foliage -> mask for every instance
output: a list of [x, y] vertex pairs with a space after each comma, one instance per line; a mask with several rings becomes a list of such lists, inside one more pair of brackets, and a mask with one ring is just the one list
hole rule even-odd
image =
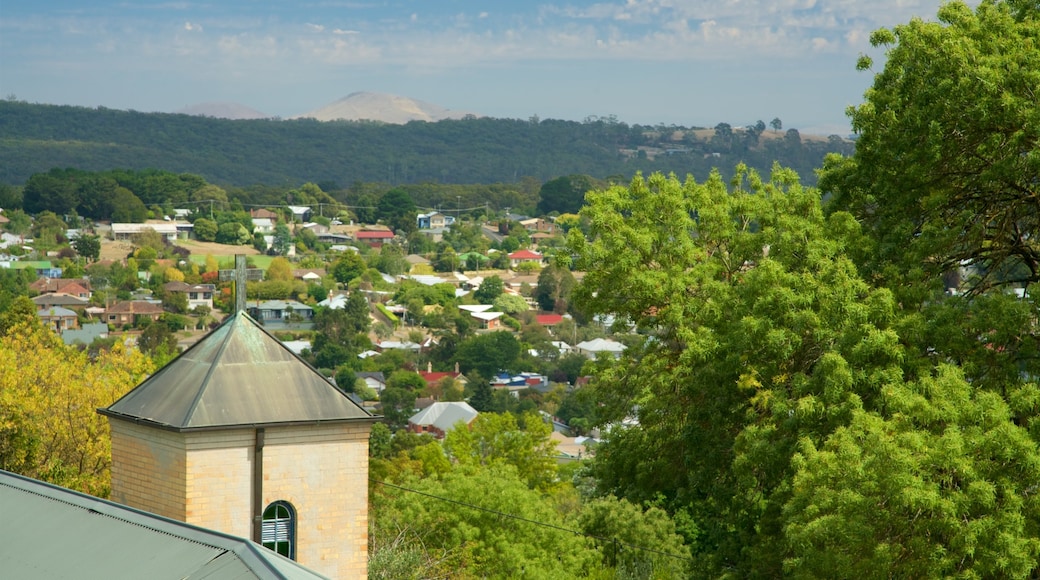
[[886, 412], [882, 415], [857, 411], [847, 427], [840, 428], [819, 447], [804, 439], [793, 463], [797, 471], [792, 483], [793, 495], [784, 509], [793, 554], [785, 560], [785, 573], [797, 577], [846, 577], [868, 572], [868, 577], [1030, 577], [1040, 560], [1040, 504], [1035, 493], [1035, 482], [1040, 481], [1040, 451], [1025, 429], [1012, 423], [1009, 406], [996, 393], [974, 390], [954, 367], [941, 366], [934, 377], [925, 377], [913, 384], [894, 385], [881, 391]]
[[87, 353], [65, 345], [57, 335], [36, 323], [20, 323], [0, 339], [0, 468], [102, 497], [108, 496], [110, 482], [110, 444], [106, 420], [95, 412], [96, 408], [109, 405], [128, 391], [154, 369], [152, 363], [138, 351], [125, 351], [120, 343], [90, 359]]
[[[631, 176], [637, 171], [659, 171], [706, 176], [713, 166], [731, 167], [740, 159], [765, 172], [776, 159], [810, 178], [827, 151], [851, 151], [851, 142], [804, 141], [794, 150], [777, 138], [750, 150], [727, 153], [720, 159], [705, 156], [709, 144], [690, 129], [673, 128], [684, 136], [681, 142], [672, 141], [673, 130], [599, 120], [586, 122], [481, 118], [399, 125], [353, 122], [324, 123], [311, 120], [231, 120], [96, 108], [41, 105], [6, 100], [0, 104], [5, 140], [0, 146], [0, 182], [19, 184], [56, 166], [111, 173], [117, 184], [151, 206], [165, 196], [172, 208], [188, 200], [202, 207], [212, 198], [214, 206], [225, 202], [197, 179], [226, 185], [227, 195], [246, 203], [284, 205], [287, 191], [306, 181], [352, 183], [350, 189], [331, 193], [350, 205], [362, 223], [373, 223], [371, 212], [381, 194], [394, 186], [407, 191], [417, 206], [455, 206], [459, 195], [465, 208], [488, 202], [492, 210], [508, 207], [534, 213], [542, 182], [562, 175]], [[619, 151], [640, 147], [687, 147], [689, 152], [650, 158], [619, 155]], [[134, 169], [108, 172], [114, 166]], [[288, 184], [276, 188], [257, 184]]]
[[495, 300], [504, 292], [504, 281], [497, 275], [492, 275], [485, 278], [478, 289], [473, 293], [473, 297], [477, 304], [493, 304]]
[[277, 257], [272, 259], [265, 273], [265, 278], [268, 280], [285, 281], [290, 282], [294, 279], [292, 272], [292, 266], [286, 258], [282, 257]]
[[510, 332], [498, 331], [478, 335], [465, 339], [459, 343], [456, 352], [456, 359], [462, 372], [468, 374], [471, 370], [475, 370], [485, 377], [493, 377], [503, 370], [511, 370], [520, 353], [520, 344]]
[[[624, 500], [609, 496], [593, 500], [583, 505], [577, 521], [583, 533], [600, 539], [600, 550], [603, 556], [605, 566], [616, 569], [620, 575], [623, 571], [649, 578], [689, 578], [689, 548], [684, 545], [684, 539], [676, 531], [676, 527], [670, 516], [663, 509], [656, 507], [645, 509]], [[633, 547], [651, 548], [647, 550], [632, 549]]]
[[568, 175], [549, 180], [542, 186], [539, 194], [538, 211], [543, 214], [556, 213], [577, 213], [583, 204], [586, 192], [599, 186], [596, 180], [587, 175]]
[[73, 246], [76, 252], [81, 256], [85, 258], [90, 262], [97, 261], [100, 256], [101, 244], [99, 236], [85, 233], [81, 233], [73, 242]]
[[529, 309], [529, 306], [524, 298], [515, 294], [507, 294], [503, 293], [496, 298], [493, 303], [494, 308], [509, 315], [516, 315]]
[[533, 294], [541, 310], [549, 312], [563, 313], [567, 311], [571, 293], [575, 284], [575, 279], [570, 270], [553, 263], [539, 272], [537, 285]]
[[196, 237], [201, 241], [211, 242], [216, 240], [218, 229], [217, 222], [204, 218], [197, 218], [193, 224], [193, 231]]
[[509, 465], [516, 469], [516, 474], [532, 488], [546, 491], [554, 485], [557, 471], [556, 456], [556, 442], [551, 439], [552, 427], [535, 412], [524, 413], [522, 430], [513, 414], [481, 412], [468, 429], [460, 428], [449, 430], [443, 443], [446, 453], [460, 466], [480, 465], [485, 466], [501, 464]]
[[331, 272], [336, 281], [345, 285], [360, 276], [367, 269], [367, 265], [362, 257], [358, 253], [352, 252], [346, 252], [332, 265]]
[[[828, 159], [820, 185], [835, 196], [835, 208], [852, 211], [876, 240], [878, 256], [871, 263], [872, 272], [894, 286], [900, 278], [930, 278], [972, 264], [979, 279], [969, 283], [978, 290], [993, 284], [1040, 282], [1040, 245], [1035, 234], [1040, 225], [1036, 175], [1040, 174], [1040, 103], [1034, 89], [1040, 85], [1040, 20], [1035, 3], [996, 0], [981, 1], [974, 12], [962, 1], [946, 3], [938, 11], [938, 22], [918, 20], [873, 33], [872, 45], [887, 48], [885, 68], [877, 74], [864, 102], [848, 112], [859, 136], [853, 157]], [[870, 59], [863, 59], [860, 68], [870, 67]]]
[[[511, 467], [503, 465], [452, 470], [437, 477], [407, 478], [403, 482], [407, 488], [437, 497], [445, 498], [484, 509], [475, 509], [384, 486], [377, 486], [372, 493], [375, 545], [385, 544], [384, 534], [394, 536], [405, 532], [413, 547], [426, 553], [429, 560], [437, 563], [435, 576], [506, 578], [549, 578], [584, 577], [596, 557], [584, 538], [565, 529], [563, 516], [535, 490], [531, 490]], [[497, 514], [504, 513], [549, 525], [543, 526]]]

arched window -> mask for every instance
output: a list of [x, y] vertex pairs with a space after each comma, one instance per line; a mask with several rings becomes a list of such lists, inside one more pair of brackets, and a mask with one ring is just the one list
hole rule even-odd
[[263, 546], [291, 559], [295, 559], [296, 547], [295, 535], [296, 521], [296, 513], [292, 505], [288, 502], [279, 500], [274, 502], [267, 506], [263, 513], [261, 534]]

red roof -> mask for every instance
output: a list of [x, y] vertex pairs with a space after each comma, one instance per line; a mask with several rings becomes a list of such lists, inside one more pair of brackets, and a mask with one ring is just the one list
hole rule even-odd
[[536, 259], [540, 260], [543, 256], [539, 253], [528, 250], [520, 250], [507, 255], [511, 259]]
[[543, 326], [550, 326], [558, 324], [563, 321], [563, 315], [557, 314], [537, 314], [536, 317], [536, 322]]
[[462, 373], [450, 372], [437, 372], [417, 371], [429, 385], [436, 385], [439, 381], [445, 377], [457, 378]]
[[394, 237], [394, 233], [389, 230], [361, 230], [357, 232], [355, 238], [359, 240], [364, 239], [389, 239]]

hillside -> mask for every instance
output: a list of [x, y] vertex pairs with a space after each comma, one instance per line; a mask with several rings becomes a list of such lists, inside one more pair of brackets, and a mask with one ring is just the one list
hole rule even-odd
[[808, 184], [815, 181], [814, 169], [820, 166], [825, 153], [833, 151], [851, 152], [852, 144], [835, 137], [824, 141], [804, 139], [790, 129], [781, 139], [719, 125], [709, 138], [687, 128], [629, 125], [611, 120], [570, 121], [475, 118], [430, 122], [414, 121], [401, 125], [359, 121], [322, 122], [312, 119], [278, 120], [274, 119], [230, 120], [209, 117], [34, 104], [7, 100], [0, 102], [0, 182], [17, 186], [36, 173], [69, 167], [92, 171], [153, 168], [200, 175], [211, 183], [242, 186], [258, 184], [298, 184], [310, 181], [348, 185], [355, 182], [412, 183], [510, 183], [526, 176], [543, 181], [566, 174], [628, 177], [637, 172], [665, 171], [705, 179], [714, 166], [726, 173], [741, 161], [767, 174], [775, 160], [796, 170]]

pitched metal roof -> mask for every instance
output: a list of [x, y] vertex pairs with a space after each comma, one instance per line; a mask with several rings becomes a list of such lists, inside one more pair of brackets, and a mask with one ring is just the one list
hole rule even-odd
[[0, 527], [0, 564], [5, 578], [32, 578], [181, 579], [269, 579], [310, 580], [324, 577], [298, 564], [247, 540], [169, 519], [0, 470], [0, 505], [4, 506], [4, 525]]
[[100, 413], [107, 416], [144, 423], [178, 431], [272, 424], [356, 421], [375, 421], [373, 416], [348, 398], [316, 370], [301, 359], [244, 312], [230, 316], [217, 328], [108, 408], [99, 409]]
[[436, 402], [409, 418], [408, 422], [419, 426], [426, 425], [431, 425], [445, 432], [451, 430], [460, 421], [468, 425], [480, 414], [466, 402]]

